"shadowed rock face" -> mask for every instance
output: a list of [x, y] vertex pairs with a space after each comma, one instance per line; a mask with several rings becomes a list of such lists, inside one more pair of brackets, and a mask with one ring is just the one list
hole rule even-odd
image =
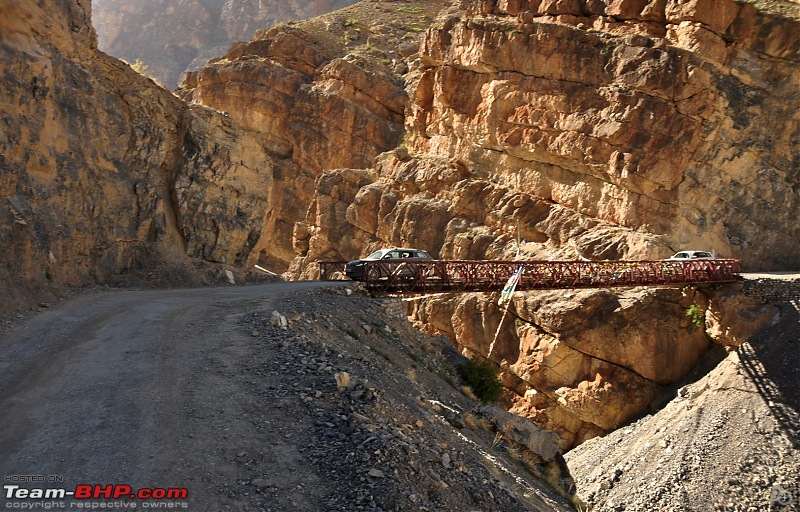
[[3, 2], [1, 66], [5, 92], [0, 100], [0, 115], [4, 128], [0, 136], [0, 194], [4, 198], [0, 210], [0, 275], [4, 303], [63, 285], [81, 286], [93, 282], [105, 282], [113, 274], [136, 268], [178, 268], [187, 263], [187, 256], [210, 262], [244, 265], [260, 240], [272, 179], [272, 164], [256, 136], [240, 129], [235, 122], [207, 109], [188, 106], [123, 63], [96, 50], [94, 33], [89, 24], [89, 2]]
[[307, 0], [303, 1], [253, 0], [143, 0], [132, 2], [121, 0], [93, 0], [93, 21], [98, 33], [100, 49], [132, 63], [137, 59], [149, 66], [148, 74], [169, 88], [174, 88], [185, 71], [203, 66], [209, 59], [222, 55], [231, 44], [251, 38], [257, 30], [271, 27], [277, 23], [313, 17], [353, 4], [356, 0]]

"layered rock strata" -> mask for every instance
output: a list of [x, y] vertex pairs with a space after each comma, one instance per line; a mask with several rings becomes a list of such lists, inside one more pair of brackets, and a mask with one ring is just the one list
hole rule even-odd
[[[523, 257], [534, 259], [657, 259], [685, 247], [704, 247], [724, 256], [743, 258], [745, 268], [784, 269], [800, 261], [800, 233], [792, 213], [800, 204], [797, 146], [798, 21], [757, 13], [751, 5], [720, 0], [709, 9], [703, 2], [470, 2], [465, 14], [445, 17], [425, 37], [420, 53], [420, 66], [407, 75], [406, 146], [380, 157], [372, 169], [331, 171], [320, 176], [307, 218], [296, 224], [292, 276], [314, 276], [317, 258], [348, 259], [386, 245], [418, 245], [440, 258], [507, 258], [515, 255], [514, 230], [520, 230]], [[503, 370], [511, 408], [560, 433], [564, 448], [624, 424], [648, 409], [662, 389], [686, 376], [713, 342], [739, 344], [753, 329], [737, 331], [726, 340], [725, 327], [703, 325], [719, 317], [717, 292], [668, 289], [633, 292], [530, 293], [514, 301], [513, 311], [524, 320], [504, 323], [491, 355], [490, 346], [502, 317], [493, 297], [480, 295], [427, 299], [408, 309], [423, 328], [449, 335], [461, 349], [495, 360]], [[773, 314], [754, 303], [733, 305], [731, 316], [751, 314], [765, 322]]]
[[451, 18], [427, 33], [421, 50], [422, 76], [414, 94], [408, 124], [413, 148], [428, 154], [462, 161], [482, 178], [559, 204], [597, 219], [661, 235], [670, 248], [705, 247], [723, 256], [740, 257], [748, 268], [781, 269], [800, 261], [800, 232], [792, 214], [800, 205], [800, 167], [798, 137], [797, 85], [800, 81], [797, 21], [760, 16], [752, 5], [732, 2], [547, 2], [502, 1], [474, 3], [467, 16]]
[[179, 92], [187, 101], [208, 106], [227, 113], [248, 129], [259, 132], [262, 143], [275, 162], [275, 191], [267, 210], [267, 228], [271, 242], [259, 256], [260, 263], [280, 272], [285, 271], [310, 235], [302, 222], [315, 194], [315, 181], [326, 168], [368, 168], [377, 155], [397, 145], [403, 132], [403, 112], [407, 97], [401, 83], [391, 76], [366, 69], [354, 56], [339, 57], [306, 32], [296, 27], [287, 26], [261, 32], [251, 41], [232, 46], [228, 53], [197, 72], [189, 73]]

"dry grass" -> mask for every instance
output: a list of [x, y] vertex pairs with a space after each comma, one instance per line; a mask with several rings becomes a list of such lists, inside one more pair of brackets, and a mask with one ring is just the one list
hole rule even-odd
[[391, 72], [395, 60], [400, 59], [400, 49], [407, 45], [413, 46], [418, 44], [425, 31], [434, 24], [439, 14], [451, 4], [450, 0], [364, 0], [345, 8], [295, 24], [311, 35], [336, 57], [342, 57], [349, 54], [359, 57], [363, 65], [376, 71]]
[[794, 19], [800, 19], [800, 0], [739, 0], [741, 1], [751, 3], [760, 11], [774, 15]]

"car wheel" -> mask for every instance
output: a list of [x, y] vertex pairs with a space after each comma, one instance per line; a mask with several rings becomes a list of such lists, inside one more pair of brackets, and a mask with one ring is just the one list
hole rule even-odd
[[378, 281], [381, 277], [381, 270], [379, 266], [373, 265], [368, 268], [366, 275], [367, 281]]

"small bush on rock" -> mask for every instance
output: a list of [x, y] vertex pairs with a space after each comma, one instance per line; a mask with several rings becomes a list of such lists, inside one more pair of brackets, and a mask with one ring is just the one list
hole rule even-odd
[[462, 380], [474, 393], [477, 398], [485, 403], [495, 402], [499, 399], [504, 388], [498, 378], [499, 370], [491, 361], [475, 356], [469, 361], [457, 367], [458, 374]]

